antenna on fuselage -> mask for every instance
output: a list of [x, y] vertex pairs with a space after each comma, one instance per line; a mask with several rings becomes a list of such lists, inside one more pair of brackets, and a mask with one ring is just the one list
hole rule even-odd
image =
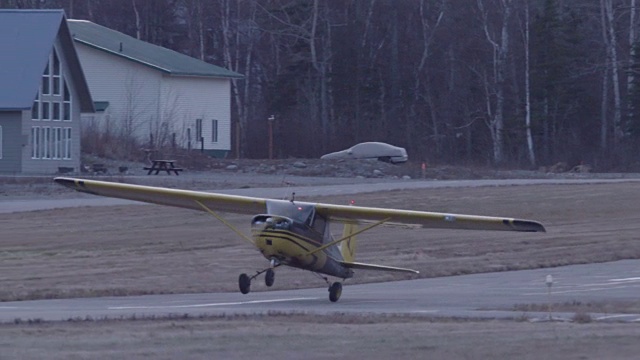
[[292, 192], [291, 198], [290, 201], [292, 204], [295, 200], [295, 192]]

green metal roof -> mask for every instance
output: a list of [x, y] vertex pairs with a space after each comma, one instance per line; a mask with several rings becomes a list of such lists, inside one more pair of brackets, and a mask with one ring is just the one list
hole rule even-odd
[[142, 64], [171, 75], [180, 76], [191, 76], [233, 78], [243, 78], [243, 75], [218, 66], [213, 65], [166, 48], [148, 43], [109, 28], [84, 20], [68, 20], [68, 24], [75, 41], [106, 52]]

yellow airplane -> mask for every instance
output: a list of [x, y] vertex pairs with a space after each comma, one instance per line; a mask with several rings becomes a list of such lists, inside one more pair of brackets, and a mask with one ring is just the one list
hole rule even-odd
[[[304, 202], [296, 201], [294, 196], [289, 200], [280, 200], [165, 188], [63, 177], [57, 177], [53, 181], [74, 190], [91, 194], [184, 208], [208, 212], [257, 248], [270, 263], [269, 267], [251, 276], [243, 273], [239, 277], [239, 289], [244, 294], [249, 293], [251, 281], [264, 272], [265, 282], [268, 287], [273, 285], [275, 277], [274, 268], [285, 265], [344, 279], [353, 277], [353, 269], [361, 269], [419, 273], [411, 269], [355, 262], [356, 236], [379, 225], [401, 224], [427, 228], [537, 232], [545, 232], [543, 225], [535, 221], [519, 219], [442, 213]], [[251, 237], [245, 235], [219, 215], [218, 211], [223, 212], [253, 215], [251, 222]], [[336, 303], [342, 292], [342, 283], [337, 281], [332, 283], [325, 277], [325, 281], [329, 284], [329, 300]], [[330, 233], [330, 222], [338, 222], [344, 224], [343, 236], [335, 240]]]

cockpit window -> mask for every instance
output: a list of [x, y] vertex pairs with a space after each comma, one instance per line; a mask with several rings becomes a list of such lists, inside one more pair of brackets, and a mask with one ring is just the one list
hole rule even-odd
[[289, 218], [296, 222], [305, 223], [310, 226], [312, 225], [315, 214], [315, 205], [301, 204], [288, 201], [277, 201], [267, 200], [266, 202], [268, 214], [277, 215]]

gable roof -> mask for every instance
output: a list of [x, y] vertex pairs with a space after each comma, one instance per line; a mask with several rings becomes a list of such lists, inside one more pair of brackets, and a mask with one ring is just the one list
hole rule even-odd
[[69, 20], [69, 25], [75, 41], [106, 52], [150, 67], [170, 75], [181, 76], [193, 76], [227, 78], [243, 78], [243, 75], [221, 67], [213, 65], [175, 51], [140, 40], [125, 34], [85, 20]]
[[71, 70], [70, 76], [79, 94], [81, 112], [93, 112], [93, 103], [66, 22], [66, 18], [63, 10], [0, 10], [0, 85], [0, 110], [23, 110], [30, 109], [37, 94], [41, 81], [42, 76], [57, 36], [60, 40], [62, 49]]

